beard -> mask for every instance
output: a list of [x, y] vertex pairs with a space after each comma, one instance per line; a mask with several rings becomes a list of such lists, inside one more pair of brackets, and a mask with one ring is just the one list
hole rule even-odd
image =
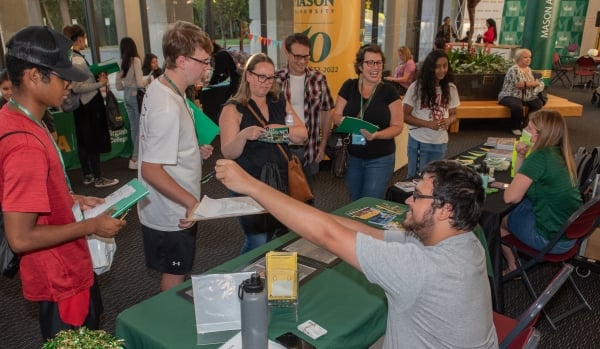
[[408, 215], [402, 223], [402, 225], [406, 230], [406, 234], [416, 238], [423, 242], [431, 236], [432, 231], [434, 223], [434, 219], [433, 214], [435, 210], [435, 207], [430, 207], [423, 215], [422, 219], [418, 221], [414, 218], [414, 213], [410, 209], [410, 219]]

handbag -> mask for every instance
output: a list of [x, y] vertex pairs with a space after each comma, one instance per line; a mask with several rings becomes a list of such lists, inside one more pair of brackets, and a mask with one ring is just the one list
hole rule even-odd
[[86, 237], [92, 261], [93, 270], [95, 274], [99, 275], [109, 270], [110, 270], [116, 250], [116, 242], [114, 238], [105, 238], [93, 234]]
[[141, 88], [137, 90], [137, 92], [136, 96], [138, 107], [138, 112], [141, 113], [143, 102], [143, 101], [146, 91], [144, 88]]
[[123, 117], [121, 114], [116, 97], [114, 95], [109, 89], [106, 93], [105, 101], [106, 105], [106, 115], [108, 127], [111, 130], [118, 130], [124, 127], [124, 122]]
[[333, 131], [328, 139], [327, 150], [327, 155], [331, 158], [332, 162], [332, 168], [331, 166], [332, 175], [336, 178], [344, 178], [347, 169], [348, 153], [348, 145], [350, 141], [350, 135], [343, 133], [338, 133]]
[[74, 90], [70, 89], [67, 95], [61, 104], [61, 105], [60, 109], [65, 112], [71, 112], [77, 109], [80, 105], [80, 94], [76, 93], [72, 91]]
[[[290, 158], [287, 153], [281, 145], [277, 142], [277, 146], [288, 163], [288, 194], [292, 197], [300, 201], [305, 202], [314, 198], [311, 190], [302, 168], [302, 164], [296, 155], [292, 154]], [[264, 122], [257, 114], [249, 104], [248, 108], [263, 127], [267, 127]]]

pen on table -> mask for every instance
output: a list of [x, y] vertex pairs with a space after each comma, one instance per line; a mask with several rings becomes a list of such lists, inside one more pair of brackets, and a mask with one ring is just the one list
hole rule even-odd
[[215, 176], [216, 172], [217, 171], [213, 170], [206, 175], [201, 178], [201, 182], [202, 184], [206, 183]]

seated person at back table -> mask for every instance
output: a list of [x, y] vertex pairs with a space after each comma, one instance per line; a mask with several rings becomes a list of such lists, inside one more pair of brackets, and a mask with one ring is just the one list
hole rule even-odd
[[233, 161], [222, 159], [216, 163], [216, 176], [230, 190], [253, 197], [267, 210], [290, 229], [310, 241], [329, 250], [365, 274], [368, 280], [384, 288], [388, 301], [388, 317], [384, 348], [498, 348], [497, 335], [493, 324], [491, 297], [486, 268], [486, 259], [484, 249], [472, 230], [477, 224], [484, 198], [481, 178], [475, 171], [452, 161], [434, 161], [424, 168], [423, 179], [418, 182], [412, 197], [407, 199], [408, 210], [403, 225], [406, 231], [383, 231], [353, 220], [326, 213], [293, 199], [250, 176]]
[[[504, 202], [509, 203], [518, 204], [503, 220], [501, 226], [501, 236], [512, 234], [525, 244], [540, 251], [552, 240], [568, 217], [582, 205], [582, 199], [577, 187], [577, 177], [575, 164], [570, 146], [566, 122], [558, 112], [550, 110], [541, 110], [531, 114], [529, 122], [523, 133], [530, 134], [532, 145], [530, 154], [525, 158], [529, 147], [522, 142], [516, 143], [517, 157], [515, 167], [516, 175], [504, 193]], [[507, 263], [505, 274], [517, 268], [514, 254], [508, 246], [502, 245], [503, 253]], [[573, 247], [575, 240], [564, 240], [557, 243], [550, 253], [563, 253]], [[496, 184], [493, 186], [503, 186], [503, 184]]]

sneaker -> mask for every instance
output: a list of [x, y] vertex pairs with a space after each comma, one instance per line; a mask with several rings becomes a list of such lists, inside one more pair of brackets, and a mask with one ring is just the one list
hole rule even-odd
[[94, 181], [94, 187], [99, 188], [113, 186], [119, 183], [119, 180], [117, 179], [110, 179], [103, 177], [99, 177], [101, 178], [96, 178]]
[[93, 175], [89, 174], [84, 176], [83, 183], [84, 185], [88, 185], [94, 183], [95, 180]]
[[521, 136], [522, 134], [521, 130], [517, 129], [513, 129], [512, 132], [513, 135], [517, 136]]
[[138, 162], [133, 160], [129, 160], [128, 168], [131, 170], [137, 170], [138, 168]]

